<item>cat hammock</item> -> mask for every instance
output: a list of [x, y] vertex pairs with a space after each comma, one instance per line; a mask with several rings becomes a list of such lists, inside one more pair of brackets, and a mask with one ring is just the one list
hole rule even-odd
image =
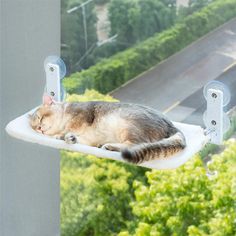
[[[162, 158], [155, 160], [142, 163], [140, 166], [155, 169], [173, 169], [182, 165], [201, 149], [209, 142], [217, 144], [221, 144], [223, 140], [223, 129], [228, 120], [227, 119], [223, 112], [223, 106], [227, 104], [229, 99], [228, 91], [223, 84], [222, 84], [215, 81], [206, 85], [204, 89], [204, 93], [207, 100], [207, 111], [205, 112], [204, 119], [207, 129], [205, 130], [200, 126], [181, 123], [173, 122], [175, 126], [181, 130], [185, 136], [187, 145], [185, 149], [177, 154], [167, 158]], [[24, 141], [38, 144], [58, 149], [62, 149], [94, 155], [99, 157], [111, 159], [119, 161], [124, 161], [120, 152], [109, 151], [103, 149], [80, 144], [68, 144], [64, 141], [53, 138], [36, 132], [30, 127], [28, 115], [33, 113], [36, 108], [15, 119], [6, 126], [6, 130], [9, 135], [13, 137]], [[56, 57], [50, 57], [45, 60], [46, 80], [46, 93], [51, 95], [55, 100], [59, 101], [63, 100], [63, 93], [60, 79], [65, 76], [65, 67], [62, 61]], [[223, 97], [224, 93], [227, 95]]]

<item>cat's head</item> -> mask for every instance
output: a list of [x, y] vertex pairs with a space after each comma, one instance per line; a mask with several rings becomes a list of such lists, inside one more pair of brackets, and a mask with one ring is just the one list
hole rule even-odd
[[36, 131], [40, 133], [48, 135], [52, 135], [56, 134], [59, 130], [58, 131], [62, 112], [62, 105], [53, 101], [50, 96], [45, 95], [43, 98], [43, 103], [34, 113], [29, 115], [30, 126]]

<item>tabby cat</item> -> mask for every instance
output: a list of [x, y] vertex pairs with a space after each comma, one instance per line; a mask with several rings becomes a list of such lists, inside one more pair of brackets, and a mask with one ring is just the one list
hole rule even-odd
[[61, 103], [57, 103], [52, 100], [50, 96], [44, 96], [44, 100], [43, 105], [38, 108], [30, 117], [30, 124], [33, 129], [40, 133], [64, 140], [69, 144], [79, 143], [102, 148], [108, 150], [121, 152], [123, 158], [129, 162], [135, 163], [139, 163], [164, 157], [168, 157], [184, 149], [186, 144], [184, 135], [164, 116], [157, 111], [151, 108], [145, 106], [133, 104], [108, 102], [93, 101], [89, 102], [77, 102], [71, 103], [67, 102]]

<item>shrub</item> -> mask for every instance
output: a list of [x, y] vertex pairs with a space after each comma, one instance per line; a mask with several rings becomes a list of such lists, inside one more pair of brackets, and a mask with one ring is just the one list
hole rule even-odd
[[148, 180], [148, 185], [144, 185], [138, 181], [134, 181], [135, 194], [136, 200], [131, 203], [133, 213], [137, 218], [130, 223], [128, 230], [120, 232], [119, 236], [143, 236], [147, 235], [164, 236], [175, 235], [188, 236], [202, 236], [209, 235], [216, 236], [220, 235], [229, 236], [236, 235], [236, 213], [235, 209], [236, 203], [236, 141], [228, 141], [226, 150], [221, 154], [213, 156], [211, 162], [208, 166], [211, 173], [217, 170], [217, 174], [206, 175], [206, 171], [200, 157], [196, 156], [181, 167], [176, 170], [168, 171], [154, 171], [146, 172]]

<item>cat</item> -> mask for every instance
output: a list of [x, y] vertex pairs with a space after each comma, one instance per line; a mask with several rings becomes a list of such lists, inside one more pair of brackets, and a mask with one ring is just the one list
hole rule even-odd
[[175, 127], [166, 117], [154, 109], [141, 105], [125, 103], [93, 101], [89, 102], [78, 102], [68, 103], [70, 102], [58, 103], [54, 102], [49, 96], [44, 96], [43, 104], [29, 117], [32, 129], [43, 134], [64, 140], [69, 144], [79, 143], [97, 147], [112, 151], [120, 151], [124, 159], [129, 162], [139, 164], [145, 161], [157, 159], [163, 157], [168, 157], [184, 149], [186, 146], [185, 138], [182, 132]]

